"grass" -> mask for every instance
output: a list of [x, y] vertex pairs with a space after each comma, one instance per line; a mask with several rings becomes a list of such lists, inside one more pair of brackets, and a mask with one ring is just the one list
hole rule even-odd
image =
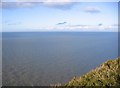
[[105, 87], [109, 86], [107, 87], [112, 86], [120, 86], [120, 58], [118, 58], [114, 60], [109, 60], [104, 63], [99, 67], [95, 68], [97, 69], [92, 70], [86, 74], [80, 77], [75, 77], [70, 81], [64, 85], [62, 85], [58, 84], [54, 85], [54, 88], [64, 87], [65, 88], [71, 88], [69, 87], [76, 88], [78, 86], [84, 87], [89, 86], [101, 86]]

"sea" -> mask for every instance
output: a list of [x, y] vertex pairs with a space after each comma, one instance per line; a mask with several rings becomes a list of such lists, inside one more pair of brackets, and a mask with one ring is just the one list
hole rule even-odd
[[3, 32], [2, 35], [2, 85], [5, 86], [47, 86], [54, 85], [59, 83], [63, 85], [70, 81], [72, 78], [81, 76], [90, 71], [98, 67], [104, 62], [108, 60], [117, 58], [118, 56], [118, 33], [116, 32]]

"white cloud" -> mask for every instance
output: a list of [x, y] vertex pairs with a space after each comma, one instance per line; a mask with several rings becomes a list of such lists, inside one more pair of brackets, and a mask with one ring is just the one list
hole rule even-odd
[[32, 2], [3, 2], [2, 4], [2, 8], [5, 9], [11, 9], [22, 8], [26, 8], [33, 7], [37, 5], [38, 5], [38, 3]]
[[52, 6], [62, 6], [67, 5], [72, 3], [72, 1], [70, 0], [44, 0], [41, 2], [45, 5]]
[[86, 12], [93, 13], [97, 13], [101, 12], [100, 8], [96, 7], [87, 7], [83, 10]]
[[53, 2], [57, 2], [55, 3], [60, 2], [62, 3], [67, 2], [72, 2], [74, 0], [41, 0], [46, 3]]
[[2, 2], [71, 2], [75, 0], [73, 0], [2, 0]]
[[[63, 2], [67, 1], [78, 2], [119, 2], [119, 0], [47, 0], [48, 1], [50, 1], [54, 2], [58, 1], [62, 2], [63, 1]], [[19, 2], [17, 1], [22, 2], [27, 2], [25, 1], [30, 2], [40, 2], [47, 1], [45, 0], [0, 0], [3, 2]]]
[[35, 3], [31, 3], [25, 2], [27, 3], [20, 2], [22, 3], [16, 3], [18, 7], [31, 7], [35, 5]]
[[26, 8], [29, 7], [27, 8], [31, 7], [38, 6], [38, 5], [51, 7], [54, 8], [65, 10], [65, 9], [69, 9], [74, 6], [75, 2], [72, 2], [72, 0], [13, 0], [10, 2], [6, 0], [4, 0], [2, 3], [2, 7], [5, 9], [12, 9], [10, 8], [14, 9], [19, 8], [23, 7], [21, 8], [26, 7]]

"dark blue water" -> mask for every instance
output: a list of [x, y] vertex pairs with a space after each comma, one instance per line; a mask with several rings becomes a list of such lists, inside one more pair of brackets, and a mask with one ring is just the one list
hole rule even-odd
[[3, 47], [2, 45], [2, 50], [3, 70], [3, 85], [11, 86], [9, 85], [16, 86], [14, 85], [21, 86], [46, 86], [52, 84], [60, 83], [64, 84], [70, 80], [75, 76], [80, 76], [84, 74], [99, 65], [107, 60], [111, 59], [115, 59], [118, 55], [118, 33], [112, 32], [107, 33], [107, 32], [77, 32], [43, 32], [39, 33], [31, 32], [20, 32], [18, 33], [3, 33], [2, 41]]

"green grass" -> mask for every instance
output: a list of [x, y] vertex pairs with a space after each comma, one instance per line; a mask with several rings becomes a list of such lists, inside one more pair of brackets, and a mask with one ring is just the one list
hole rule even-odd
[[80, 77], [75, 77], [70, 81], [64, 85], [61, 86], [60, 84], [53, 86], [56, 87], [61, 87], [63, 86], [64, 88], [68, 88], [72, 87], [73, 88], [77, 86], [83, 86], [81, 87], [92, 86], [106, 86], [104, 87], [109, 86], [120, 86], [120, 58], [118, 58], [114, 60], [109, 60], [101, 65], [102, 66], [95, 68], [97, 69], [92, 70], [86, 74]]

